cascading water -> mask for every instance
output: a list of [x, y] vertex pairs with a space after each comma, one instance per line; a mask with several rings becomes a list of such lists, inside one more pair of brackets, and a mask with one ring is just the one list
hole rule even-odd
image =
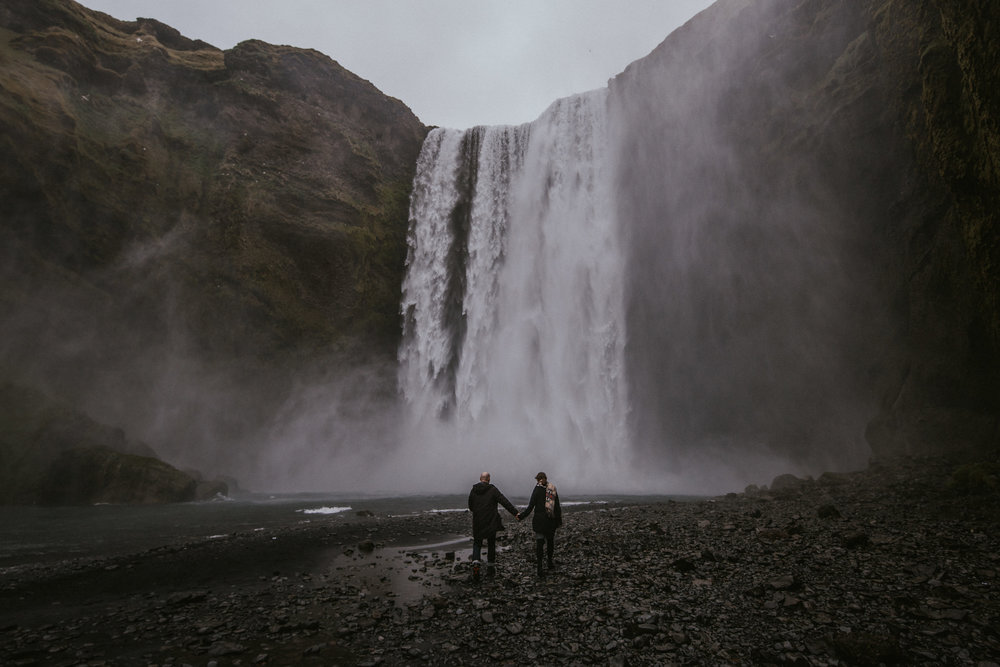
[[623, 257], [609, 191], [611, 180], [607, 174], [607, 90], [601, 90], [557, 101], [537, 120], [525, 126], [479, 127], [466, 131], [436, 129], [428, 136], [419, 159], [411, 205], [408, 269], [403, 288], [403, 340], [400, 350], [400, 386], [414, 421], [408, 437], [420, 439], [424, 460], [434, 468], [471, 479], [482, 468], [530, 479], [537, 468], [594, 488], [613, 488], [615, 475], [627, 465], [627, 405], [624, 369]]

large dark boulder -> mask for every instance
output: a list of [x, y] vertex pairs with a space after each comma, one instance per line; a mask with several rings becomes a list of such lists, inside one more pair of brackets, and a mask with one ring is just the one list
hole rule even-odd
[[107, 503], [142, 504], [207, 499], [219, 494], [228, 495], [228, 485], [221, 481], [205, 482], [160, 460], [148, 445], [128, 438], [122, 429], [101, 424], [86, 415], [35, 390], [4, 381], [0, 386], [0, 504], [78, 504]]
[[126, 454], [104, 447], [67, 449], [51, 464], [41, 481], [38, 500], [40, 504], [62, 505], [107, 503], [116, 504], [152, 504], [195, 500], [197, 483], [192, 477], [157, 459]]

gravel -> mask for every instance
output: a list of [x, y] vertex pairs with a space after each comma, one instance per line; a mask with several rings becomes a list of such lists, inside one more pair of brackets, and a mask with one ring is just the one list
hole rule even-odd
[[473, 583], [469, 570], [467, 536], [471, 518], [461, 513], [404, 517], [366, 516], [347, 526], [319, 522], [266, 533], [248, 533], [113, 558], [72, 561], [5, 572], [0, 588], [0, 665], [425, 665], [502, 664], [694, 665], [711, 664], [796, 665], [997, 665], [1000, 660], [1000, 536], [1000, 497], [995, 489], [965, 495], [948, 487], [955, 465], [926, 460], [874, 465], [862, 473], [826, 474], [815, 480], [777, 479], [770, 489], [751, 487], [744, 493], [691, 502], [568, 508], [556, 541], [556, 568], [540, 580], [535, 573], [531, 527], [511, 521], [501, 543], [497, 577]]

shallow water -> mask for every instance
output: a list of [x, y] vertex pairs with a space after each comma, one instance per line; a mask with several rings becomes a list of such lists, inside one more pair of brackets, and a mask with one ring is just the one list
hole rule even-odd
[[[76, 507], [0, 507], [0, 570], [18, 565], [139, 552], [158, 547], [221, 537], [235, 533], [270, 530], [317, 521], [328, 523], [349, 523], [363, 520], [369, 512], [381, 516], [406, 516], [437, 512], [465, 512], [466, 495], [452, 495], [362, 498], [319, 494], [259, 495], [207, 502], [148, 506], [103, 505]], [[666, 501], [666, 496], [596, 496], [587, 498], [568, 498], [562, 503], [568, 508], [624, 503], [631, 504]], [[436, 546], [418, 542], [406, 548], [425, 550]], [[512, 496], [511, 501], [522, 508], [527, 502], [527, 498]], [[460, 543], [440, 550], [455, 551], [465, 546]]]

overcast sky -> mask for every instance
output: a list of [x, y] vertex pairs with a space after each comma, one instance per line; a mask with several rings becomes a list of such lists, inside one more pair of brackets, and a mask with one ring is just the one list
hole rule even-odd
[[517, 124], [535, 119], [555, 99], [601, 87], [633, 61], [646, 55], [677, 27], [711, 4], [709, 0], [414, 0], [82, 0], [82, 4], [124, 20], [152, 17], [179, 30], [184, 35], [226, 49], [248, 38], [318, 50], [389, 95], [403, 100], [425, 124], [461, 128], [482, 124]]

